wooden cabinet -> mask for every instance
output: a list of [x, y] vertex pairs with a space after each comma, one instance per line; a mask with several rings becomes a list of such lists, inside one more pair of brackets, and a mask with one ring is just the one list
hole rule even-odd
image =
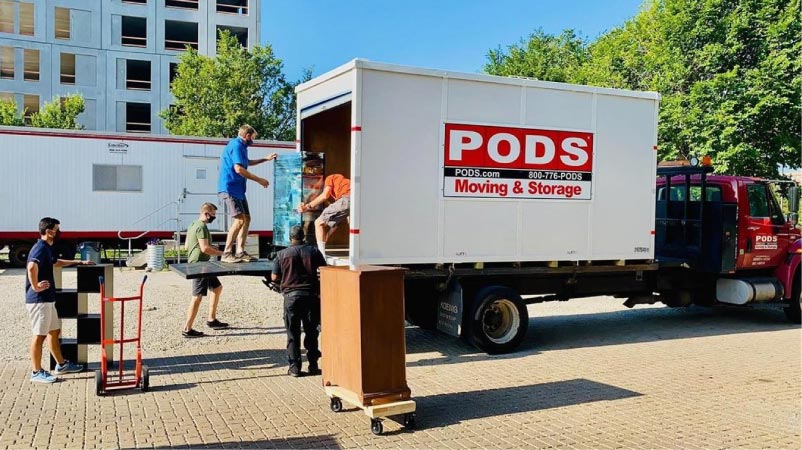
[[361, 266], [354, 270], [344, 267], [321, 267], [321, 330], [322, 374], [324, 386], [337, 386], [354, 394], [354, 399], [364, 406], [370, 406], [410, 399], [410, 391], [407, 386], [405, 368], [405, 331], [403, 282], [405, 269], [374, 266]]

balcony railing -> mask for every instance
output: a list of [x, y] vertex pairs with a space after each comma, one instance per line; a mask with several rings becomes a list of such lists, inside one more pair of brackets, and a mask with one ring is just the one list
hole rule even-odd
[[197, 10], [199, 7], [199, 0], [165, 0], [165, 6], [169, 8], [173, 8], [192, 9]]
[[165, 50], [172, 50], [181, 51], [185, 50], [186, 46], [188, 45], [197, 51], [198, 47], [198, 42], [188, 41], [179, 40], [165, 39]]
[[40, 79], [40, 71], [36, 70], [23, 70], [23, 79], [26, 81], [39, 81]]
[[127, 36], [123, 35], [121, 38], [121, 44], [124, 46], [136, 47], [145, 48], [147, 47], [147, 37], [131, 36]]
[[126, 89], [131, 90], [140, 90], [151, 91], [151, 80], [126, 79]]
[[76, 75], [74, 74], [66, 74], [62, 73], [61, 75], [60, 73], [60, 83], [63, 84], [72, 85], [76, 84]]
[[149, 133], [151, 130], [151, 124], [143, 122], [132, 122], [126, 121], [126, 132], [133, 133]]
[[249, 9], [248, 5], [234, 5], [222, 4], [218, 2], [216, 8], [218, 13], [226, 14], [243, 15], [248, 15]]

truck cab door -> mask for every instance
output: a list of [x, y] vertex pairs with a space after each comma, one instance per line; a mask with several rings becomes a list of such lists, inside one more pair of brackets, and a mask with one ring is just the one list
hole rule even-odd
[[746, 192], [749, 211], [744, 223], [745, 227], [744, 233], [745, 241], [745, 247], [741, 249], [743, 253], [738, 269], [754, 269], [775, 267], [780, 264], [790, 240], [790, 229], [774, 196], [768, 185], [761, 183], [746, 184]]

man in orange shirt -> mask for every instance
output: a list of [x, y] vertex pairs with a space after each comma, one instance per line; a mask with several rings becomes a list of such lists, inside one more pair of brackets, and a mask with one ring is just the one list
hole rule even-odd
[[325, 250], [326, 242], [339, 224], [348, 219], [350, 211], [350, 180], [339, 174], [333, 174], [325, 178], [323, 191], [318, 196], [308, 203], [301, 203], [297, 210], [301, 213], [315, 208], [328, 200], [334, 201], [323, 210], [321, 214], [315, 221], [315, 233], [319, 250], [325, 257]]

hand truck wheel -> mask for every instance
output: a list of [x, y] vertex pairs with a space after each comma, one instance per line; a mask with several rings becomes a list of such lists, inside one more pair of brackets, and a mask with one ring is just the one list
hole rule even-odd
[[104, 392], [103, 391], [103, 378], [101, 370], [96, 370], [95, 373], [95, 379], [96, 395], [98, 396], [102, 396]]
[[375, 435], [381, 435], [383, 431], [383, 426], [381, 420], [377, 418], [373, 418], [375, 419], [371, 419], [371, 432]]
[[143, 365], [142, 368], [140, 387], [142, 392], [147, 392], [149, 389], [149, 369], [147, 365]]
[[340, 399], [336, 397], [332, 397], [330, 401], [330, 407], [333, 412], [338, 413], [342, 411], [343, 407], [341, 399]]

